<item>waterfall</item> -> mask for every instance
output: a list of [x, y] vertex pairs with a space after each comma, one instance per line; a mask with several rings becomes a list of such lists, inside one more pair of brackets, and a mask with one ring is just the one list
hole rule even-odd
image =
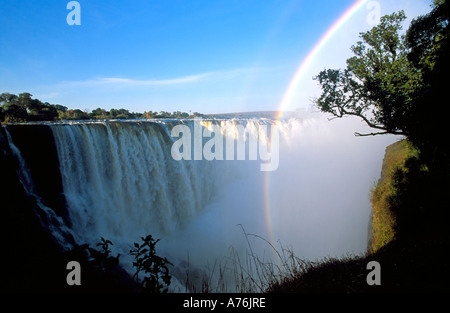
[[[203, 158], [199, 160], [175, 160], [170, 153], [177, 138], [171, 137], [171, 131], [174, 127], [182, 125], [195, 132], [196, 124], [192, 121], [153, 122], [149, 121], [81, 122], [51, 125], [58, 154], [65, 198], [67, 202], [71, 222], [80, 241], [89, 241], [101, 235], [113, 239], [138, 238], [146, 233], [151, 233], [158, 236], [171, 234], [204, 210], [206, 206], [218, 197], [230, 176], [239, 175], [236, 167], [230, 166], [232, 161], [216, 162]], [[208, 132], [208, 137], [202, 137], [201, 150], [210, 138], [216, 138], [227, 133], [236, 135], [243, 130], [242, 141], [251, 139], [260, 135], [259, 122], [251, 120], [203, 121], [201, 125], [201, 135]], [[211, 136], [211, 130], [216, 126], [215, 134]], [[267, 137], [260, 141], [267, 144]], [[248, 146], [244, 154], [250, 152]]]
[[[19, 176], [28, 193], [36, 198], [42, 221], [62, 243], [72, 236], [77, 243], [96, 246], [101, 236], [115, 243], [113, 248], [122, 255], [128, 253], [132, 243], [149, 234], [162, 239], [159, 244], [160, 253], [182, 268], [188, 259], [192, 267], [201, 267], [229, 254], [229, 247], [245, 252], [248, 244], [241, 230], [257, 235], [275, 245], [279, 242], [290, 247], [300, 257], [307, 259], [365, 253], [367, 239], [367, 227], [371, 210], [368, 193], [378, 178], [385, 147], [397, 139], [391, 136], [368, 138], [354, 137], [354, 131], [365, 131], [356, 120], [329, 121], [321, 115], [313, 115], [280, 121], [266, 119], [180, 120], [82, 121], [44, 123], [50, 128], [57, 156], [63, 194], [67, 208], [67, 223], [40, 199], [26, 162], [34, 155], [29, 153], [25, 159], [14, 142], [16, 135], [10, 135], [6, 126], [8, 141], [19, 165]], [[268, 242], [252, 242], [253, 252], [270, 257]], [[46, 151], [35, 151], [40, 155]]]

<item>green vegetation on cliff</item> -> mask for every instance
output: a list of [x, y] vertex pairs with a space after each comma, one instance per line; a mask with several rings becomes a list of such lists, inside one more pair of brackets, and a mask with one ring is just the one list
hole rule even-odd
[[405, 140], [401, 140], [387, 147], [382, 165], [381, 176], [377, 184], [371, 192], [372, 216], [372, 227], [371, 238], [368, 251], [375, 252], [393, 240], [395, 236], [396, 217], [394, 213], [391, 209], [391, 201], [395, 196], [397, 191], [395, 187], [394, 177], [397, 171], [406, 171], [405, 162], [411, 157], [417, 157], [418, 151], [412, 147], [412, 145]]
[[[447, 195], [450, 188], [450, 182], [438, 180], [418, 158], [418, 152], [405, 139], [387, 147], [380, 180], [372, 192], [373, 213], [372, 238], [366, 255], [362, 256], [325, 259], [299, 267], [288, 276], [272, 283], [267, 291], [277, 293], [290, 293], [294, 292], [309, 293], [364, 293], [445, 292], [449, 290], [448, 283], [450, 276], [447, 248], [449, 237], [447, 229], [448, 215]], [[371, 261], [379, 262], [381, 269], [381, 285], [367, 285], [366, 278], [369, 273], [367, 266]]]

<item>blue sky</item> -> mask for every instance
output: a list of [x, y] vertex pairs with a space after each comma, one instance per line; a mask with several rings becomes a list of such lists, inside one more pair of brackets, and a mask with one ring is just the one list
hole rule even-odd
[[[289, 84], [299, 65], [323, 34], [355, 1], [349, 0], [134, 0], [127, 1], [101, 0], [79, 0], [81, 25], [68, 25], [66, 18], [71, 11], [66, 8], [68, 1], [58, 0], [43, 1], [17, 0], [1, 0], [0, 8], [0, 92], [20, 93], [26, 91], [43, 101], [88, 110], [98, 108], [124, 108], [134, 112], [155, 111], [177, 111], [211, 113], [276, 110]], [[330, 39], [317, 56], [297, 88], [297, 96], [287, 109], [311, 106], [311, 98], [318, 96], [318, 85], [310, 78], [324, 68], [336, 68], [345, 66], [345, 59], [351, 56], [350, 47], [358, 38], [358, 33], [370, 29], [367, 17], [372, 11], [365, 5]], [[379, 5], [381, 15], [404, 9], [409, 18], [428, 12], [431, 0], [381, 0], [374, 2]]]

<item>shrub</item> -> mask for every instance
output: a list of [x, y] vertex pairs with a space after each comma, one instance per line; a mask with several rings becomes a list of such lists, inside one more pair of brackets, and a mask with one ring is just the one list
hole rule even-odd
[[90, 261], [93, 266], [101, 270], [102, 272], [107, 273], [111, 271], [115, 267], [119, 264], [119, 254], [115, 257], [110, 256], [111, 251], [108, 245], [113, 245], [112, 242], [101, 237], [101, 241], [95, 245], [101, 247], [100, 251], [92, 248], [88, 248], [90, 255]]
[[[141, 237], [143, 244], [134, 243], [135, 249], [130, 250], [130, 254], [135, 256], [135, 261], [132, 265], [137, 269], [133, 277], [137, 282], [141, 292], [152, 293], [166, 293], [171, 281], [171, 277], [169, 274], [169, 270], [168, 266], [173, 264], [168, 261], [168, 260], [157, 255], [155, 247], [159, 240], [154, 240], [150, 234], [145, 237]], [[145, 276], [140, 280], [139, 275], [142, 271]]]

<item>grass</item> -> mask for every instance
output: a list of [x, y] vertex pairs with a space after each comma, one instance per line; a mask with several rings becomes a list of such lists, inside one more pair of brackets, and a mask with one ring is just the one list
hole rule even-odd
[[[310, 293], [400, 293], [411, 292], [440, 293], [449, 291], [448, 280], [450, 276], [450, 267], [447, 255], [447, 247], [450, 238], [447, 229], [449, 215], [448, 204], [449, 177], [435, 172], [431, 173], [428, 168], [421, 163], [418, 152], [406, 141], [399, 141], [386, 149], [380, 181], [372, 191], [373, 216], [372, 225], [372, 236], [366, 255], [359, 257], [349, 257], [338, 259], [326, 259], [306, 267], [293, 277], [286, 277], [269, 286], [266, 292], [287, 293], [297, 292]], [[381, 286], [369, 286], [365, 279], [370, 271], [366, 268], [369, 261], [377, 261], [381, 266]]]
[[[358, 292], [366, 282], [367, 273], [365, 260], [354, 256], [347, 256], [340, 258], [324, 258], [312, 261], [300, 258], [290, 249], [285, 247], [279, 242], [277, 247], [259, 235], [248, 233], [241, 227], [247, 242], [246, 253], [240, 254], [232, 248], [229, 256], [223, 259], [223, 263], [215, 262], [212, 267], [208, 267], [201, 278], [201, 285], [197, 278], [197, 283], [191, 278], [196, 273], [191, 273], [189, 267], [186, 271], [185, 292], [216, 293], [230, 292], [237, 293], [290, 293], [303, 292], [307, 293], [334, 292]], [[263, 240], [273, 252], [275, 259], [267, 259], [254, 252], [250, 239]]]
[[381, 176], [376, 186], [371, 192], [372, 214], [372, 234], [369, 249], [370, 252], [375, 252], [393, 240], [395, 236], [396, 216], [390, 208], [390, 199], [395, 195], [396, 191], [394, 185], [393, 178], [396, 171], [404, 169], [406, 160], [410, 157], [415, 156], [416, 152], [405, 139], [395, 143], [387, 147], [382, 166]]

